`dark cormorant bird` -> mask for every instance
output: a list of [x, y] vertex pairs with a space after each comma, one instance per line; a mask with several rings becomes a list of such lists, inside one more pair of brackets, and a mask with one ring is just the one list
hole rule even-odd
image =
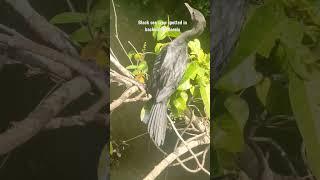
[[211, 68], [213, 71], [213, 77], [214, 83], [218, 80], [230, 57], [238, 39], [243, 25], [245, 20], [246, 15], [249, 2], [254, 0], [212, 0], [211, 3], [210, 31], [211, 37], [211, 49], [210, 53], [211, 61]]
[[190, 13], [193, 24], [193, 28], [180, 34], [179, 36], [162, 49], [160, 53], [155, 60], [151, 78], [151, 85], [150, 90], [152, 97], [152, 106], [149, 114], [145, 116], [144, 121], [148, 126], [148, 132], [150, 133], [150, 137], [154, 140], [157, 145], [160, 146], [164, 143], [166, 133], [167, 123], [167, 104], [170, 97], [176, 89], [183, 75], [186, 68], [188, 57], [188, 41], [189, 41], [202, 33], [206, 25], [205, 19], [201, 12], [189, 6], [186, 2], [185, 5]]

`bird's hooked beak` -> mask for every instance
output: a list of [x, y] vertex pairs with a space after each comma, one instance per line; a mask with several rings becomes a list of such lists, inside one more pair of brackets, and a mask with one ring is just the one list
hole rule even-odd
[[184, 3], [188, 10], [190, 14], [192, 19], [193, 19], [193, 10], [194, 12], [193, 8], [187, 3]]

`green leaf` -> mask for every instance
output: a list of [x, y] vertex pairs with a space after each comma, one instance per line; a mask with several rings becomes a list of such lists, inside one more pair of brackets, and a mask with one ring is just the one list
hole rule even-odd
[[271, 82], [270, 78], [267, 78], [267, 77], [263, 79], [260, 83], [256, 85], [256, 93], [258, 98], [263, 105], [266, 106], [268, 94], [269, 91], [271, 86]]
[[107, 145], [105, 145], [102, 151], [99, 159], [98, 170], [98, 180], [105, 180], [107, 177], [107, 169], [108, 171], [107, 162], [108, 164], [107, 160], [107, 156], [109, 156], [107, 152], [108, 152], [107, 149]]
[[147, 62], [145, 61], [141, 61], [143, 62], [140, 62], [137, 69], [141, 70], [141, 71], [145, 70], [148, 66], [147, 67]]
[[267, 55], [271, 49], [273, 45], [275, 37], [277, 37], [278, 33], [277, 30], [279, 24], [283, 23], [283, 19], [286, 18], [283, 8], [282, 2], [278, 0], [267, 0], [265, 4], [256, 9], [253, 14], [248, 20], [245, 26], [240, 35], [239, 43], [237, 47], [230, 60], [230, 62], [226, 68], [225, 72], [231, 71], [240, 64], [244, 62], [250, 56], [254, 55], [259, 50], [262, 55]]
[[190, 41], [188, 42], [188, 46], [190, 49], [192, 53], [193, 51], [196, 55], [198, 51], [201, 50], [201, 45], [199, 40], [198, 39], [194, 39], [196, 40]]
[[233, 118], [233, 119], [237, 120], [237, 121], [241, 128], [241, 132], [243, 130], [247, 120], [248, 120], [249, 116], [249, 107], [246, 101], [237, 95], [232, 95], [226, 99], [224, 103], [224, 105], [230, 114]]
[[320, 81], [319, 79], [320, 73], [317, 71], [309, 81], [305, 81], [301, 79], [294, 73], [290, 73], [289, 93], [292, 109], [298, 125], [300, 132], [302, 135], [304, 144], [305, 144], [308, 163], [313, 173], [317, 179], [320, 179], [320, 116], [320, 111], [319, 107], [320, 101], [320, 95], [319, 91], [320, 87]]
[[244, 142], [243, 136], [242, 135], [242, 131], [238, 124], [236, 120], [234, 120], [232, 116], [228, 113], [227, 113], [220, 116], [216, 117], [212, 127], [213, 129], [212, 134], [212, 138], [215, 140], [211, 143], [213, 143], [214, 147], [218, 149], [222, 149], [228, 152], [241, 152], [243, 148]]
[[309, 48], [306, 47], [300, 44], [301, 45], [297, 45], [294, 47], [288, 47], [287, 51], [288, 57], [287, 57], [291, 66], [295, 72], [297, 74], [301, 77], [305, 79], [309, 79], [312, 74], [311, 73], [311, 67], [310, 65], [317, 60], [313, 55], [309, 49]]
[[183, 98], [186, 103], [188, 99], [188, 94], [184, 91], [180, 91], [180, 97], [182, 97]]
[[166, 35], [167, 37], [171, 37], [175, 38], [179, 36], [181, 33], [182, 32], [176, 31], [167, 31]]
[[75, 31], [71, 34], [71, 38], [76, 41], [79, 42], [88, 42], [92, 39], [88, 29], [87, 27], [81, 27], [81, 28]]
[[186, 92], [182, 91], [177, 93], [178, 94], [176, 98], [173, 100], [173, 104], [176, 109], [177, 109], [178, 113], [183, 112], [187, 107], [186, 103], [188, 99], [188, 96]]
[[130, 65], [125, 68], [129, 70], [135, 69], [138, 67], [135, 65]]
[[65, 13], [61, 13], [53, 17], [50, 21], [51, 23], [56, 24], [60, 24], [73, 23], [77, 23], [82, 22], [86, 20], [86, 15], [85, 13], [69, 12], [63, 12]]
[[167, 37], [168, 27], [163, 24], [167, 22], [160, 20], [159, 20], [154, 24], [153, 28], [157, 29], [155, 32], [154, 30], [152, 34], [155, 40], [158, 41], [162, 40]]
[[282, 41], [291, 44], [297, 44], [301, 42], [302, 41], [303, 33], [303, 27], [300, 23], [295, 20], [290, 19], [284, 16], [283, 15], [281, 23], [278, 23], [272, 30], [269, 34], [266, 34], [266, 38], [261, 42], [257, 49], [258, 53], [263, 56], [268, 57], [272, 48], [274, 47], [276, 40], [280, 38], [281, 40]]
[[142, 53], [135, 53], [134, 56], [133, 56], [136, 61], [141, 61], [143, 57]]
[[161, 27], [159, 31], [158, 30], [156, 40], [159, 41], [165, 39], [167, 37], [168, 27], [164, 26], [162, 27]]
[[190, 80], [188, 80], [178, 86], [177, 90], [180, 90], [181, 91], [190, 89], [192, 86], [190, 82]]
[[254, 56], [250, 56], [240, 63], [239, 65], [235, 67], [230, 71], [229, 71], [220, 78], [217, 83], [215, 88], [221, 90], [229, 91], [230, 92], [236, 92], [242, 89], [243, 89], [247, 88], [256, 84], [261, 80], [263, 76], [258, 72], [255, 69], [255, 60]]
[[199, 65], [196, 62], [192, 62], [188, 64], [187, 69], [186, 69], [182, 79], [180, 82], [180, 84], [181, 84], [190, 79], [192, 79], [193, 80], [196, 76], [200, 69]]
[[132, 59], [135, 53], [134, 51], [129, 51], [128, 54], [129, 59]]
[[207, 86], [200, 86], [200, 92], [204, 106], [204, 111], [205, 109], [206, 116], [210, 118], [210, 87], [209, 85]]
[[157, 43], [155, 47], [155, 49], [154, 49], [156, 54], [159, 54], [162, 49], [162, 48], [166, 46], [166, 43]]

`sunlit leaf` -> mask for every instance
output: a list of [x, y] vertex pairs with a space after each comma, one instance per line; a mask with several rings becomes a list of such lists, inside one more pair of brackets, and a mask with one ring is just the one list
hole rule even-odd
[[163, 47], [167, 46], [166, 45], [165, 43], [157, 43], [155, 47], [155, 49], [154, 49], [156, 54], [159, 54]]
[[166, 36], [175, 38], [179, 36], [181, 33], [182, 32], [176, 31], [167, 31], [166, 34]]
[[181, 91], [190, 89], [192, 86], [190, 82], [190, 80], [188, 80], [178, 86], [177, 90], [180, 90]]
[[200, 92], [202, 100], [204, 105], [204, 109], [206, 114], [206, 116], [210, 118], [210, 87], [209, 85], [207, 86], [200, 86]]
[[173, 100], [173, 104], [178, 111], [179, 112], [180, 112], [184, 111], [187, 107], [186, 103], [188, 99], [188, 97], [187, 93], [184, 92], [184, 91], [180, 91], [182, 92], [179, 92], [177, 97]]
[[200, 71], [200, 69], [197, 63], [196, 62], [192, 62], [190, 63], [189, 63], [187, 68], [180, 83], [181, 83], [181, 84], [190, 79], [194, 79], [199, 71]]
[[137, 67], [137, 65], [130, 65], [125, 68], [129, 70], [130, 70], [138, 68]]
[[143, 54], [139, 53], [135, 53], [137, 54], [134, 54], [134, 58], [136, 61], [140, 61], [143, 60]]
[[141, 61], [143, 62], [140, 62], [137, 68], [142, 71], [143, 70], [147, 68], [148, 67], [146, 61]]
[[188, 46], [191, 50], [191, 52], [193, 52], [197, 54], [198, 51], [202, 49], [201, 48], [200, 41], [198, 39], [194, 39], [196, 40], [190, 41], [188, 42]]
[[165, 39], [167, 37], [168, 27], [164, 26], [162, 27], [161, 27], [159, 31], [158, 30], [156, 40], [159, 41]]

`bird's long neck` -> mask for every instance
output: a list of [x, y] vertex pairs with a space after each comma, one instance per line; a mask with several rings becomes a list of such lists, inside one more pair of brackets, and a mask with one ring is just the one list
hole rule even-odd
[[200, 26], [202, 25], [197, 25], [195, 26], [191, 29], [184, 32], [179, 35], [181, 36], [178, 36], [175, 40], [180, 43], [188, 42], [189, 41], [201, 34], [203, 31], [203, 27]]

